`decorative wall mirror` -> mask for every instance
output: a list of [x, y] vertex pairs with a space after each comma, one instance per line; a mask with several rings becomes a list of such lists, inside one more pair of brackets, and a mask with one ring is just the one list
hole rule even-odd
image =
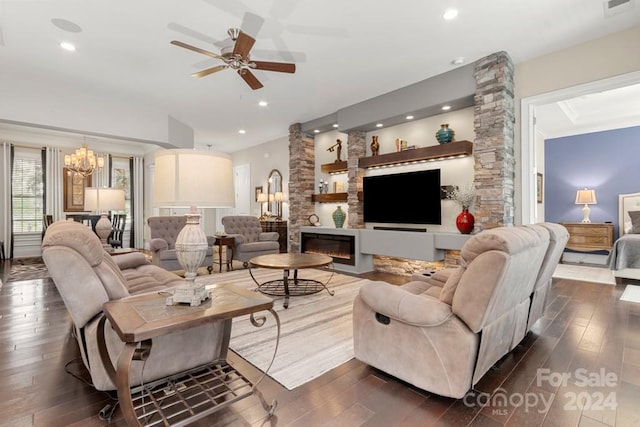
[[268, 199], [268, 209], [275, 218], [280, 219], [282, 216], [282, 200], [283, 196], [282, 181], [282, 174], [277, 169], [273, 169], [270, 173], [268, 179], [267, 189]]

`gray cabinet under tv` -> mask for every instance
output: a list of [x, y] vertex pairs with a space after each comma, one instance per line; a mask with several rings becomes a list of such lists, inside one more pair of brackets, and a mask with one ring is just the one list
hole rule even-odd
[[[433, 261], [444, 260], [445, 250], [460, 250], [462, 246], [471, 236], [457, 233], [445, 232], [434, 232], [358, 229], [339, 229], [335, 228], [306, 226], [300, 228], [300, 242], [308, 241], [309, 235], [326, 235], [331, 241], [330, 236], [353, 236], [352, 265], [334, 261], [334, 269], [355, 273], [362, 273], [373, 270], [372, 255], [380, 255], [426, 261]], [[331, 247], [333, 242], [329, 242], [326, 246]]]

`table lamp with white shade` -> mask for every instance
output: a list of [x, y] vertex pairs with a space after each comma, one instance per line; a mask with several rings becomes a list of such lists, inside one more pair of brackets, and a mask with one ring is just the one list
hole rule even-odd
[[284, 193], [282, 192], [276, 192], [274, 195], [274, 200], [277, 204], [277, 216], [276, 214], [277, 219], [282, 219], [283, 212], [282, 211], [282, 207], [284, 200]]
[[225, 154], [184, 149], [158, 151], [155, 156], [154, 177], [154, 196], [153, 205], [157, 207], [190, 207], [190, 212], [185, 214], [186, 224], [177, 237], [175, 247], [178, 260], [185, 272], [186, 285], [177, 287], [173, 295], [167, 299], [167, 304], [180, 303], [189, 303], [196, 306], [209, 297], [209, 293], [202, 284], [196, 284], [195, 279], [198, 269], [204, 260], [208, 247], [207, 238], [199, 223], [201, 218], [196, 208], [229, 208], [235, 206], [232, 163], [230, 157]]
[[107, 243], [108, 238], [112, 231], [112, 224], [108, 217], [108, 211], [122, 211], [125, 207], [125, 191], [122, 189], [103, 187], [86, 187], [84, 197], [84, 209], [87, 211], [97, 211], [101, 216], [97, 222], [95, 227], [95, 231], [102, 243], [104, 249], [109, 252], [113, 251], [111, 245]]
[[260, 193], [257, 198], [257, 201], [260, 205], [260, 217], [261, 221], [265, 217], [263, 209], [265, 201], [266, 202], [268, 202], [268, 197], [266, 193]]
[[583, 216], [582, 223], [591, 223], [589, 217], [590, 211], [589, 204], [597, 204], [595, 193], [595, 190], [589, 190], [586, 188], [583, 190], [578, 190], [576, 195], [575, 204], [584, 204], [584, 207], [582, 209]]

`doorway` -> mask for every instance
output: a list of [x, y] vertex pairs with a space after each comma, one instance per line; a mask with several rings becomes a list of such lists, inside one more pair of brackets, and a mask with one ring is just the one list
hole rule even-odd
[[536, 154], [539, 149], [536, 142], [536, 128], [541, 124], [536, 122], [536, 110], [541, 106], [595, 93], [616, 89], [640, 83], [640, 72], [634, 72], [623, 75], [584, 84], [522, 99], [521, 104], [521, 207], [521, 224], [530, 224], [538, 222], [536, 188], [536, 181], [538, 172], [543, 172], [537, 163]]

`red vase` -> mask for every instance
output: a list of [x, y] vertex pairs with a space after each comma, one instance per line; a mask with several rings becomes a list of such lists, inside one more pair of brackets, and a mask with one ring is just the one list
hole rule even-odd
[[463, 208], [462, 212], [457, 216], [456, 221], [456, 225], [459, 231], [463, 234], [469, 234], [473, 231], [475, 220], [473, 215], [469, 212], [467, 208]]

